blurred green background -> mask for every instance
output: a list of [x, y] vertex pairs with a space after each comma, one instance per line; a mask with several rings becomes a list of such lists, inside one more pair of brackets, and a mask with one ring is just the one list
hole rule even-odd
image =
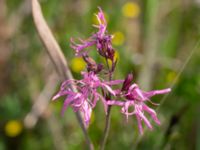
[[[200, 150], [200, 46], [199, 42], [200, 38], [200, 0], [134, 0], [130, 1], [114, 0], [41, 0], [41, 6], [45, 17], [53, 33], [61, 47], [68, 61], [70, 67], [75, 78], [80, 79], [80, 71], [84, 70], [85, 65], [81, 59], [74, 57], [73, 50], [69, 47], [70, 37], [80, 37], [84, 39], [90, 36], [96, 30], [91, 26], [97, 22], [94, 15], [98, 10], [99, 5], [105, 13], [108, 21], [108, 27], [109, 33], [114, 34], [113, 45], [117, 52], [118, 62], [115, 79], [123, 79], [129, 72], [133, 72], [135, 80], [144, 90], [160, 89], [170, 87], [172, 87], [172, 92], [166, 96], [157, 96], [151, 100], [162, 104], [157, 107], [150, 105], [157, 110], [159, 118], [161, 121], [161, 126], [155, 125], [154, 130], [145, 132], [143, 136], [139, 136], [136, 120], [134, 117], [130, 117], [127, 124], [125, 118], [120, 112], [120, 108], [113, 107], [111, 114], [111, 126], [106, 148], [107, 150], [112, 149], [119, 150], [123, 149], [132, 150], [158, 150], [162, 149], [167, 150]], [[59, 88], [60, 82], [52, 64], [40, 40], [35, 28], [32, 18], [30, 0], [0, 0], [0, 150], [62, 150], [87, 149], [83, 135], [77, 122], [74, 114], [71, 108], [67, 109], [65, 114], [62, 118], [60, 113], [63, 98], [56, 102], [51, 102], [51, 97]], [[105, 114], [102, 106], [99, 102], [97, 108], [93, 111], [92, 120], [88, 131], [96, 149], [101, 141], [105, 120]], [[101, 61], [94, 51], [92, 54], [97, 61]]]

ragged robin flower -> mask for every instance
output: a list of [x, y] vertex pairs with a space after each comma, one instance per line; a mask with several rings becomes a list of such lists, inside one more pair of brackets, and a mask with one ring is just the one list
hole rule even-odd
[[[82, 112], [84, 119], [86, 125], [88, 125], [90, 120], [92, 110], [96, 105], [97, 101], [100, 99], [103, 103], [105, 111], [106, 113], [107, 111], [107, 104], [105, 98], [98, 92], [98, 88], [100, 88], [103, 90], [108, 91], [113, 95], [115, 95], [115, 91], [112, 90], [110, 86], [124, 82], [121, 80], [117, 80], [109, 82], [105, 82], [100, 80], [100, 78], [93, 72], [82, 72], [83, 79], [81, 80], [67, 80], [62, 83], [60, 90], [53, 98], [53, 100], [54, 100], [62, 96], [66, 96], [63, 107], [62, 111], [62, 115], [66, 109], [69, 105], [72, 107], [75, 112], [80, 111]], [[73, 91], [70, 87], [71, 83], [72, 84], [77, 88], [77, 91]]]
[[[152, 96], [160, 94], [165, 94], [171, 91], [169, 88], [161, 90], [155, 90], [147, 92], [143, 91], [139, 87], [136, 83], [132, 83], [133, 79], [133, 75], [129, 74], [124, 80], [113, 80], [113, 76], [117, 62], [115, 59], [115, 52], [112, 46], [111, 40], [112, 36], [107, 33], [107, 23], [100, 7], [99, 11], [96, 16], [99, 24], [94, 26], [99, 30], [91, 36], [88, 40], [84, 40], [80, 39], [81, 44], [77, 44], [72, 40], [71, 46], [75, 51], [76, 56], [82, 57], [85, 62], [87, 66], [87, 72], [82, 72], [82, 80], [67, 80], [63, 82], [58, 93], [53, 97], [53, 100], [57, 99], [58, 97], [65, 96], [64, 105], [63, 104], [62, 114], [68, 106], [71, 106], [75, 112], [80, 111], [83, 115], [84, 122], [88, 126], [91, 118], [91, 114], [96, 105], [100, 99], [103, 104], [106, 115], [109, 111], [108, 107], [112, 105], [121, 106], [121, 112], [126, 115], [127, 121], [129, 116], [135, 115], [137, 120], [139, 130], [141, 134], [143, 133], [142, 120], [149, 129], [153, 128], [150, 122], [145, 115], [148, 113], [155, 122], [155, 123], [160, 124], [160, 122], [155, 111], [146, 104], [147, 100], [153, 104], [154, 104], [150, 99]], [[106, 66], [101, 63], [97, 64], [94, 59], [90, 58], [87, 48], [92, 47], [90, 46], [95, 46], [98, 52], [98, 54], [104, 57], [106, 61]], [[113, 90], [111, 86], [122, 84], [122, 88]], [[101, 72], [103, 72], [106, 77], [105, 79], [100, 78]], [[71, 87], [74, 86], [77, 90], [74, 91]], [[109, 61], [111, 61], [111, 65], [109, 65]]]
[[107, 23], [105, 17], [100, 7], [97, 15], [96, 16], [99, 23], [98, 25], [94, 25], [98, 30], [98, 32], [97, 32], [90, 37], [89, 38], [88, 40], [84, 40], [80, 39], [78, 40], [82, 43], [80, 44], [76, 44], [72, 38], [71, 41], [71, 47], [75, 50], [76, 56], [82, 56], [83, 54], [87, 54], [88, 52], [86, 49], [92, 46], [96, 46], [97, 50], [99, 54], [107, 59], [109, 59], [113, 61], [114, 57], [115, 50], [113, 49], [111, 39], [112, 41], [112, 35], [107, 34]]
[[[141, 90], [138, 85], [134, 83], [132, 85], [131, 83], [133, 79], [133, 77], [130, 73], [125, 80], [123, 84], [123, 86], [121, 90], [122, 91], [121, 96], [121, 97], [125, 99], [125, 101], [115, 100], [108, 100], [107, 103], [109, 105], [115, 105], [120, 106], [122, 107], [121, 112], [126, 115], [127, 121], [128, 119], [128, 117], [132, 115], [135, 115], [138, 123], [138, 127], [141, 134], [143, 133], [142, 120], [146, 124], [149, 129], [151, 129], [153, 128], [150, 122], [145, 115], [144, 112], [147, 112], [158, 125], [160, 124], [160, 122], [155, 111], [151, 108], [146, 105], [145, 103], [146, 101], [150, 101], [151, 103], [150, 99], [152, 96], [161, 94], [165, 94], [171, 91], [171, 89], [169, 88], [161, 90], [155, 90], [147, 92]], [[134, 110], [130, 111], [130, 109], [131, 108]]]

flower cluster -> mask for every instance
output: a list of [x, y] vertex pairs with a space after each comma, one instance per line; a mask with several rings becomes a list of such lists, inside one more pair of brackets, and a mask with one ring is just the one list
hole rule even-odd
[[[104, 106], [105, 112], [107, 112], [107, 103], [105, 98], [98, 92], [98, 88], [102, 89], [105, 93], [107, 91], [110, 93], [115, 97], [115, 93], [110, 86], [113, 85], [120, 83], [124, 81], [118, 80], [107, 82], [101, 81], [97, 75], [93, 72], [91, 71], [89, 72], [82, 72], [83, 79], [81, 80], [66, 80], [66, 81], [62, 83], [60, 90], [53, 98], [53, 100], [54, 100], [61, 96], [65, 96], [66, 94], [66, 99], [65, 99], [63, 108], [62, 113], [63, 114], [68, 105], [70, 105], [76, 113], [76, 111], [80, 111], [82, 112], [84, 116], [84, 120], [87, 126], [89, 123], [90, 119], [92, 111], [92, 110], [96, 105], [97, 101], [100, 100], [102, 101]], [[77, 91], [73, 91], [70, 87], [69, 89], [69, 84], [73, 84], [77, 89]]]
[[72, 42], [71, 46], [75, 51], [76, 52], [76, 56], [82, 56], [83, 54], [87, 54], [87, 50], [86, 52], [85, 49], [95, 45], [99, 54], [104, 57], [108, 59], [113, 60], [114, 58], [114, 54], [115, 52], [113, 48], [111, 43], [112, 37], [111, 35], [107, 34], [107, 29], [106, 31], [107, 26], [107, 23], [103, 13], [101, 9], [100, 7], [97, 15], [96, 16], [99, 23], [98, 25], [94, 25], [94, 27], [98, 28], [98, 32], [92, 35], [88, 40], [84, 40], [80, 39], [78, 40], [82, 43], [80, 44], [76, 44], [72, 38], [71, 41]]
[[[146, 124], [148, 128], [152, 129], [152, 126], [150, 122], [147, 118], [144, 113], [148, 113], [154, 121], [158, 124], [160, 124], [160, 122], [155, 111], [144, 103], [147, 101], [151, 102], [150, 98], [155, 95], [169, 93], [170, 89], [157, 90], [146, 92], [141, 90], [137, 84], [133, 83], [133, 75], [129, 73], [124, 80], [113, 80], [112, 75], [115, 70], [116, 62], [114, 58], [115, 51], [112, 46], [112, 35], [107, 34], [107, 23], [105, 19], [104, 15], [101, 9], [99, 7], [99, 11], [96, 16], [99, 23], [98, 25], [93, 25], [99, 30], [87, 40], [80, 39], [81, 44], [76, 44], [73, 39], [71, 46], [75, 51], [75, 55], [83, 58], [87, 65], [87, 71], [82, 72], [82, 80], [67, 80], [63, 82], [58, 93], [53, 97], [53, 101], [54, 100], [62, 96], [66, 96], [63, 107], [62, 112], [63, 114], [68, 106], [71, 106], [75, 112], [78, 111], [82, 112], [85, 124], [88, 126], [91, 118], [91, 114], [97, 103], [100, 100], [103, 104], [106, 115], [107, 113], [107, 108], [113, 105], [119, 106], [121, 107], [121, 111], [126, 117], [128, 121], [128, 116], [135, 115], [137, 120], [140, 133], [143, 133], [142, 120]], [[111, 60], [112, 65], [111, 69], [109, 65], [105, 66], [102, 64], [97, 64], [89, 55], [87, 48], [91, 47], [91, 46], [95, 47], [99, 55], [105, 58], [107, 62]], [[73, 86], [77, 89], [76, 91], [72, 90], [71, 86]], [[113, 88], [114, 85], [118, 85], [119, 88]], [[101, 76], [105, 76], [102, 80]], [[129, 110], [132, 108], [132, 111]]]
[[[135, 115], [138, 122], [138, 124], [139, 130], [142, 135], [143, 131], [143, 130], [141, 122], [143, 120], [145, 124], [146, 124], [148, 128], [152, 129], [152, 126], [149, 120], [145, 117], [144, 112], [145, 112], [149, 113], [153, 120], [159, 125], [160, 123], [159, 119], [157, 117], [156, 112], [145, 104], [145, 101], [150, 101], [150, 98], [155, 95], [161, 94], [165, 94], [171, 91], [171, 89], [169, 88], [161, 90], [157, 90], [146, 92], [142, 91], [138, 86], [138, 85], [134, 83], [132, 85], [131, 83], [133, 79], [133, 75], [131, 74], [129, 74], [126, 78], [124, 82], [121, 90], [120, 97], [124, 98], [125, 99], [124, 101], [114, 100], [108, 100], [107, 103], [109, 105], [115, 105], [120, 106], [122, 107], [121, 112], [126, 115], [128, 121], [128, 116], [133, 115]], [[133, 110], [130, 112], [129, 113], [129, 108], [133, 106]]]

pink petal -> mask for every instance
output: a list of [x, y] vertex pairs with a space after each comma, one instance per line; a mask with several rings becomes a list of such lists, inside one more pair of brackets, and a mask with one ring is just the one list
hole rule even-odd
[[144, 96], [149, 98], [155, 95], [164, 94], [168, 93], [172, 90], [169, 88], [161, 90], [155, 90], [147, 92], [143, 92], [143, 94], [146, 95]]
[[107, 102], [103, 96], [102, 96], [98, 93], [96, 93], [102, 101], [104, 106], [105, 113], [107, 114], [107, 108], [108, 110]]
[[135, 88], [135, 91], [142, 100], [145, 100], [145, 98], [142, 93], [142, 92], [139, 88]]
[[99, 99], [98, 95], [95, 93], [93, 94], [94, 96], [92, 103], [92, 104], [93, 109], [95, 107], [97, 102]]
[[143, 110], [149, 113], [154, 121], [159, 125], [160, 125], [160, 122], [158, 118], [157, 117], [156, 112], [152, 109], [145, 105], [141, 106], [143, 107]]
[[136, 113], [143, 121], [144, 119], [144, 122], [147, 126], [148, 128], [152, 129], [152, 126], [148, 119], [145, 117], [142, 111], [143, 111], [142, 108], [142, 106], [140, 105], [136, 105], [135, 108]]
[[70, 93], [68, 92], [70, 91], [63, 91], [65, 92], [60, 92], [55, 95], [55, 97], [54, 95], [52, 99], [53, 101], [62, 96], [64, 96]]
[[111, 105], [124, 106], [124, 102], [115, 100], [109, 100], [105, 102], [109, 105]]
[[139, 131], [142, 136], [143, 133], [143, 127], [142, 126], [140, 117], [137, 115], [136, 116], [138, 124]]
[[105, 82], [104, 81], [105, 84], [110, 85], [116, 85], [124, 82], [124, 80], [111, 80], [113, 81]]
[[70, 103], [74, 100], [74, 96], [72, 95], [68, 97], [67, 97], [64, 102], [63, 107], [61, 113], [61, 115], [64, 115], [64, 113]]
[[88, 126], [90, 121], [92, 110], [88, 102], [86, 101], [84, 101], [84, 103], [82, 107], [83, 111], [85, 124]]
[[144, 116], [142, 112], [141, 112], [137, 115], [139, 115], [141, 119], [143, 119], [145, 124], [146, 124], [149, 129], [152, 129], [152, 126], [148, 119]]
[[112, 89], [112, 88], [107, 85], [103, 83], [102, 82], [102, 86], [106, 88], [111, 94], [115, 96], [116, 94]]

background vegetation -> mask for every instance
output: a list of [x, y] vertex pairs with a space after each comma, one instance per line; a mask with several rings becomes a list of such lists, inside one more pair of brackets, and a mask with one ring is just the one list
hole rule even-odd
[[[79, 73], [84, 69], [85, 65], [81, 59], [74, 57], [73, 50], [69, 47], [70, 37], [77, 37], [86, 38], [95, 30], [92, 26], [96, 21], [93, 13], [98, 11], [97, 7], [100, 6], [104, 11], [108, 20], [108, 29], [110, 33], [114, 35], [113, 44], [118, 54], [117, 56], [119, 61], [115, 78], [124, 78], [128, 72], [134, 72], [135, 81], [146, 90], [159, 89], [171, 87], [173, 92], [166, 96], [157, 96], [151, 100], [155, 102], [162, 103], [156, 108], [162, 123], [160, 127], [155, 125], [154, 131], [146, 131], [143, 136], [139, 136], [135, 118], [129, 118], [129, 122], [127, 123], [124, 116], [120, 113], [120, 108], [112, 108], [111, 127], [106, 149], [131, 149], [144, 150], [149, 149], [200, 150], [200, 66], [200, 0], [134, 0], [130, 1], [112, 0], [41, 0], [41, 4], [44, 15], [47, 21], [62, 49], [68, 61], [73, 74], [76, 79], [80, 78]], [[42, 150], [87, 149], [82, 133], [71, 108], [67, 109], [64, 117], [59, 116], [62, 105], [62, 99], [56, 102], [51, 102], [51, 98], [60, 84], [58, 78], [51, 62], [37, 34], [31, 14], [31, 6], [29, 0], [0, 0], [0, 112], [0, 150]], [[91, 123], [88, 130], [96, 149], [101, 140], [105, 121], [105, 115], [100, 102], [93, 114]], [[94, 54], [98, 62], [102, 60]]]

